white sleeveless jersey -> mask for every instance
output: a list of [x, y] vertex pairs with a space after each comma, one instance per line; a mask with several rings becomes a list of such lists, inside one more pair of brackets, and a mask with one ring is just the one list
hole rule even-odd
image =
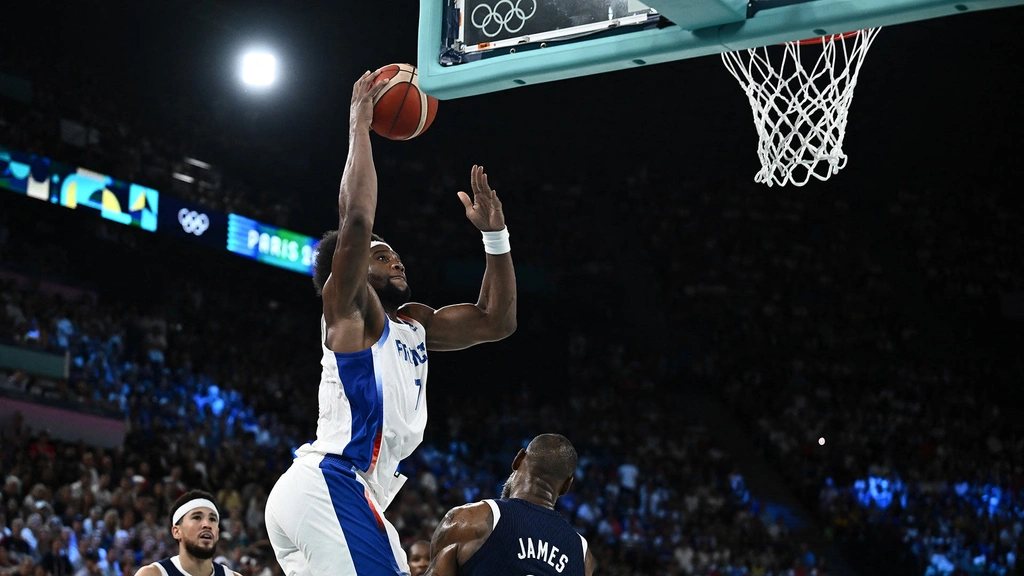
[[296, 450], [296, 456], [313, 453], [334, 455], [352, 463], [353, 468], [367, 485], [372, 495], [383, 511], [406, 480], [396, 474], [399, 462], [412, 454], [422, 440], [427, 418], [426, 396], [427, 360], [425, 330], [417, 321], [403, 315], [395, 322], [385, 315], [385, 326], [380, 339], [369, 349], [352, 353], [336, 353], [326, 347], [326, 321], [321, 317], [322, 370], [319, 391], [319, 411], [316, 440]]

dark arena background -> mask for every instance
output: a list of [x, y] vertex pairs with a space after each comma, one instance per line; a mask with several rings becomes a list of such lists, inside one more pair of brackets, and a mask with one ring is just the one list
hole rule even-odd
[[[415, 300], [434, 306], [476, 301], [484, 260], [479, 233], [466, 219], [455, 192], [469, 189], [470, 166], [482, 163], [504, 204], [518, 281], [518, 330], [503, 342], [432, 356], [426, 437], [400, 470], [411, 479], [386, 512], [405, 545], [429, 539], [448, 508], [499, 495], [515, 453], [537, 434], [557, 431], [572, 440], [580, 456], [575, 483], [556, 508], [589, 540], [600, 574], [621, 576], [1000, 575], [1020, 573], [1024, 546], [1024, 216], [1022, 204], [1021, 8], [1009, 8], [885, 28], [867, 56], [851, 110], [845, 145], [850, 164], [830, 180], [798, 188], [754, 184], [756, 136], [746, 98], [717, 57], [691, 59], [441, 102], [432, 128], [412, 141], [372, 140], [380, 187], [375, 228], [403, 257]], [[280, 574], [263, 520], [267, 494], [300, 445], [315, 437], [321, 350], [317, 341], [321, 303], [309, 281], [309, 258], [319, 236], [337, 226], [337, 190], [346, 159], [350, 87], [364, 70], [416, 59], [417, 11], [412, 2], [38, 1], [3, 8], [0, 41], [0, 576], [128, 575], [178, 550], [168, 527], [169, 506], [188, 489], [216, 494], [222, 513], [219, 560], [244, 576]], [[253, 45], [278, 56], [278, 82], [268, 90], [248, 88], [239, 81], [238, 60]]]

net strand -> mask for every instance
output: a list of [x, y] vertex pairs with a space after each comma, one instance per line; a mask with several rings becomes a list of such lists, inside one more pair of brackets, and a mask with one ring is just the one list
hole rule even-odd
[[821, 39], [820, 52], [809, 69], [802, 59], [807, 48], [796, 42], [788, 42], [782, 48], [782, 57], [773, 59], [772, 55], [779, 47], [765, 47], [722, 53], [722, 59], [726, 67], [744, 90], [752, 110], [759, 141], [757, 152], [762, 168], [755, 176], [755, 182], [783, 186], [789, 183], [799, 186], [807, 184], [812, 177], [825, 181], [846, 166], [847, 157], [842, 148], [848, 116], [861, 65], [880, 28], [871, 28], [847, 38], [836, 36]]

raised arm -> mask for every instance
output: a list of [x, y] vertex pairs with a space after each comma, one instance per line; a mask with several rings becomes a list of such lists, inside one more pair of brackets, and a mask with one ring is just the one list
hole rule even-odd
[[496, 194], [489, 186], [487, 176], [481, 166], [473, 166], [471, 173], [473, 198], [461, 190], [458, 194], [465, 208], [467, 218], [485, 235], [486, 266], [478, 299], [475, 304], [457, 304], [434, 310], [422, 304], [408, 303], [401, 311], [420, 322], [426, 329], [427, 350], [438, 351], [460, 350], [480, 343], [497, 341], [508, 337], [515, 331], [517, 323], [517, 287], [501, 203]]
[[[376, 301], [370, 297], [367, 279], [370, 240], [373, 226], [377, 199], [377, 182], [369, 134], [373, 110], [373, 97], [386, 83], [374, 84], [378, 74], [367, 71], [354, 85], [350, 111], [349, 150], [338, 198], [339, 223], [337, 244], [333, 256], [330, 277], [323, 289], [323, 307], [328, 329], [328, 341], [332, 349], [339, 352], [356, 351], [364, 348], [364, 322], [371, 306]], [[383, 310], [379, 312], [380, 320], [371, 324], [383, 323]]]
[[457, 576], [459, 567], [465, 564], [480, 548], [492, 531], [493, 515], [489, 505], [482, 502], [452, 508], [446, 515], [436, 529], [431, 542], [431, 562], [423, 576]]

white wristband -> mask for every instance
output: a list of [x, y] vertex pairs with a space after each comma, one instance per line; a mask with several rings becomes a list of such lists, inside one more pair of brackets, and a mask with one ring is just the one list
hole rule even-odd
[[487, 254], [498, 255], [510, 252], [509, 232], [506, 227], [499, 231], [482, 231], [484, 248]]

